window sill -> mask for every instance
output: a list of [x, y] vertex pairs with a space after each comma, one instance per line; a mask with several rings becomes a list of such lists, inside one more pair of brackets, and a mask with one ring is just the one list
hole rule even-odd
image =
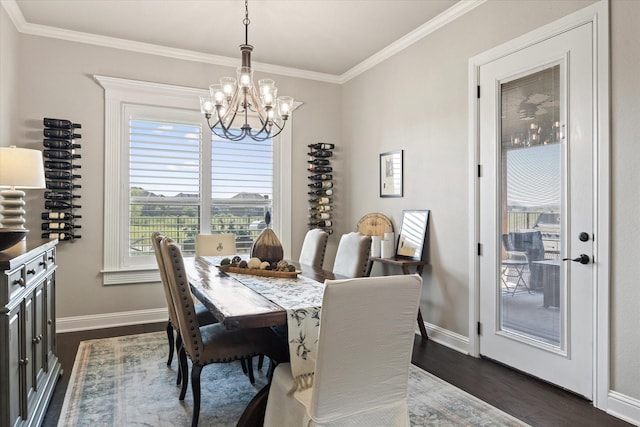
[[156, 268], [150, 269], [146, 268], [144, 269], [136, 269], [126, 270], [122, 269], [118, 270], [102, 270], [103, 278], [103, 285], [105, 286], [125, 284], [138, 284], [154, 282], [159, 282], [161, 281], [158, 269]]

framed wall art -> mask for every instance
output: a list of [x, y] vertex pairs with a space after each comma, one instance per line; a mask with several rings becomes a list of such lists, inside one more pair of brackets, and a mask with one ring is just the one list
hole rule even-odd
[[380, 197], [403, 197], [403, 150], [397, 150], [380, 154]]

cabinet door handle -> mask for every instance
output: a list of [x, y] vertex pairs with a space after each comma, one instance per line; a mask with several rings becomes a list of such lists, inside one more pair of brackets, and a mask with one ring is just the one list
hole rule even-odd
[[15, 285], [19, 285], [23, 286], [24, 284], [24, 280], [21, 276], [21, 278], [14, 280], [13, 284]]
[[19, 364], [23, 365], [27, 365], [29, 361], [28, 358], [24, 358], [26, 359], [21, 359], [19, 360]]
[[38, 264], [41, 266], [45, 266], [47, 265], [45, 261], [42, 261]]
[[35, 269], [29, 269], [31, 270], [27, 270], [27, 274], [34, 274], [36, 273]]

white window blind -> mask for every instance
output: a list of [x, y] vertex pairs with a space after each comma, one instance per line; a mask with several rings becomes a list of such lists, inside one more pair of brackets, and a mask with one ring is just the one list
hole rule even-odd
[[182, 244], [193, 239], [200, 229], [200, 143], [202, 132], [199, 124], [181, 123], [143, 118], [131, 117], [129, 121], [129, 184], [130, 192], [129, 215], [129, 252], [130, 256], [148, 256], [151, 249], [149, 245], [149, 236], [154, 231], [158, 231]]

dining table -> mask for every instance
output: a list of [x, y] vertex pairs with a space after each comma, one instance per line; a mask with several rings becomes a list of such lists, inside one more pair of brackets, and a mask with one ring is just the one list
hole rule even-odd
[[[220, 268], [221, 256], [197, 256], [192, 258], [188, 257], [184, 259], [186, 273], [192, 293], [227, 329], [273, 327], [287, 328], [289, 339], [283, 342], [283, 347], [288, 344], [293, 376], [299, 380], [301, 388], [313, 373], [315, 342], [313, 336], [318, 328], [322, 295], [326, 279], [344, 279], [330, 272], [290, 261], [298, 273], [288, 278], [269, 277], [227, 272]], [[244, 427], [262, 425], [267, 398], [269, 385], [267, 384], [250, 402], [236, 425]]]

